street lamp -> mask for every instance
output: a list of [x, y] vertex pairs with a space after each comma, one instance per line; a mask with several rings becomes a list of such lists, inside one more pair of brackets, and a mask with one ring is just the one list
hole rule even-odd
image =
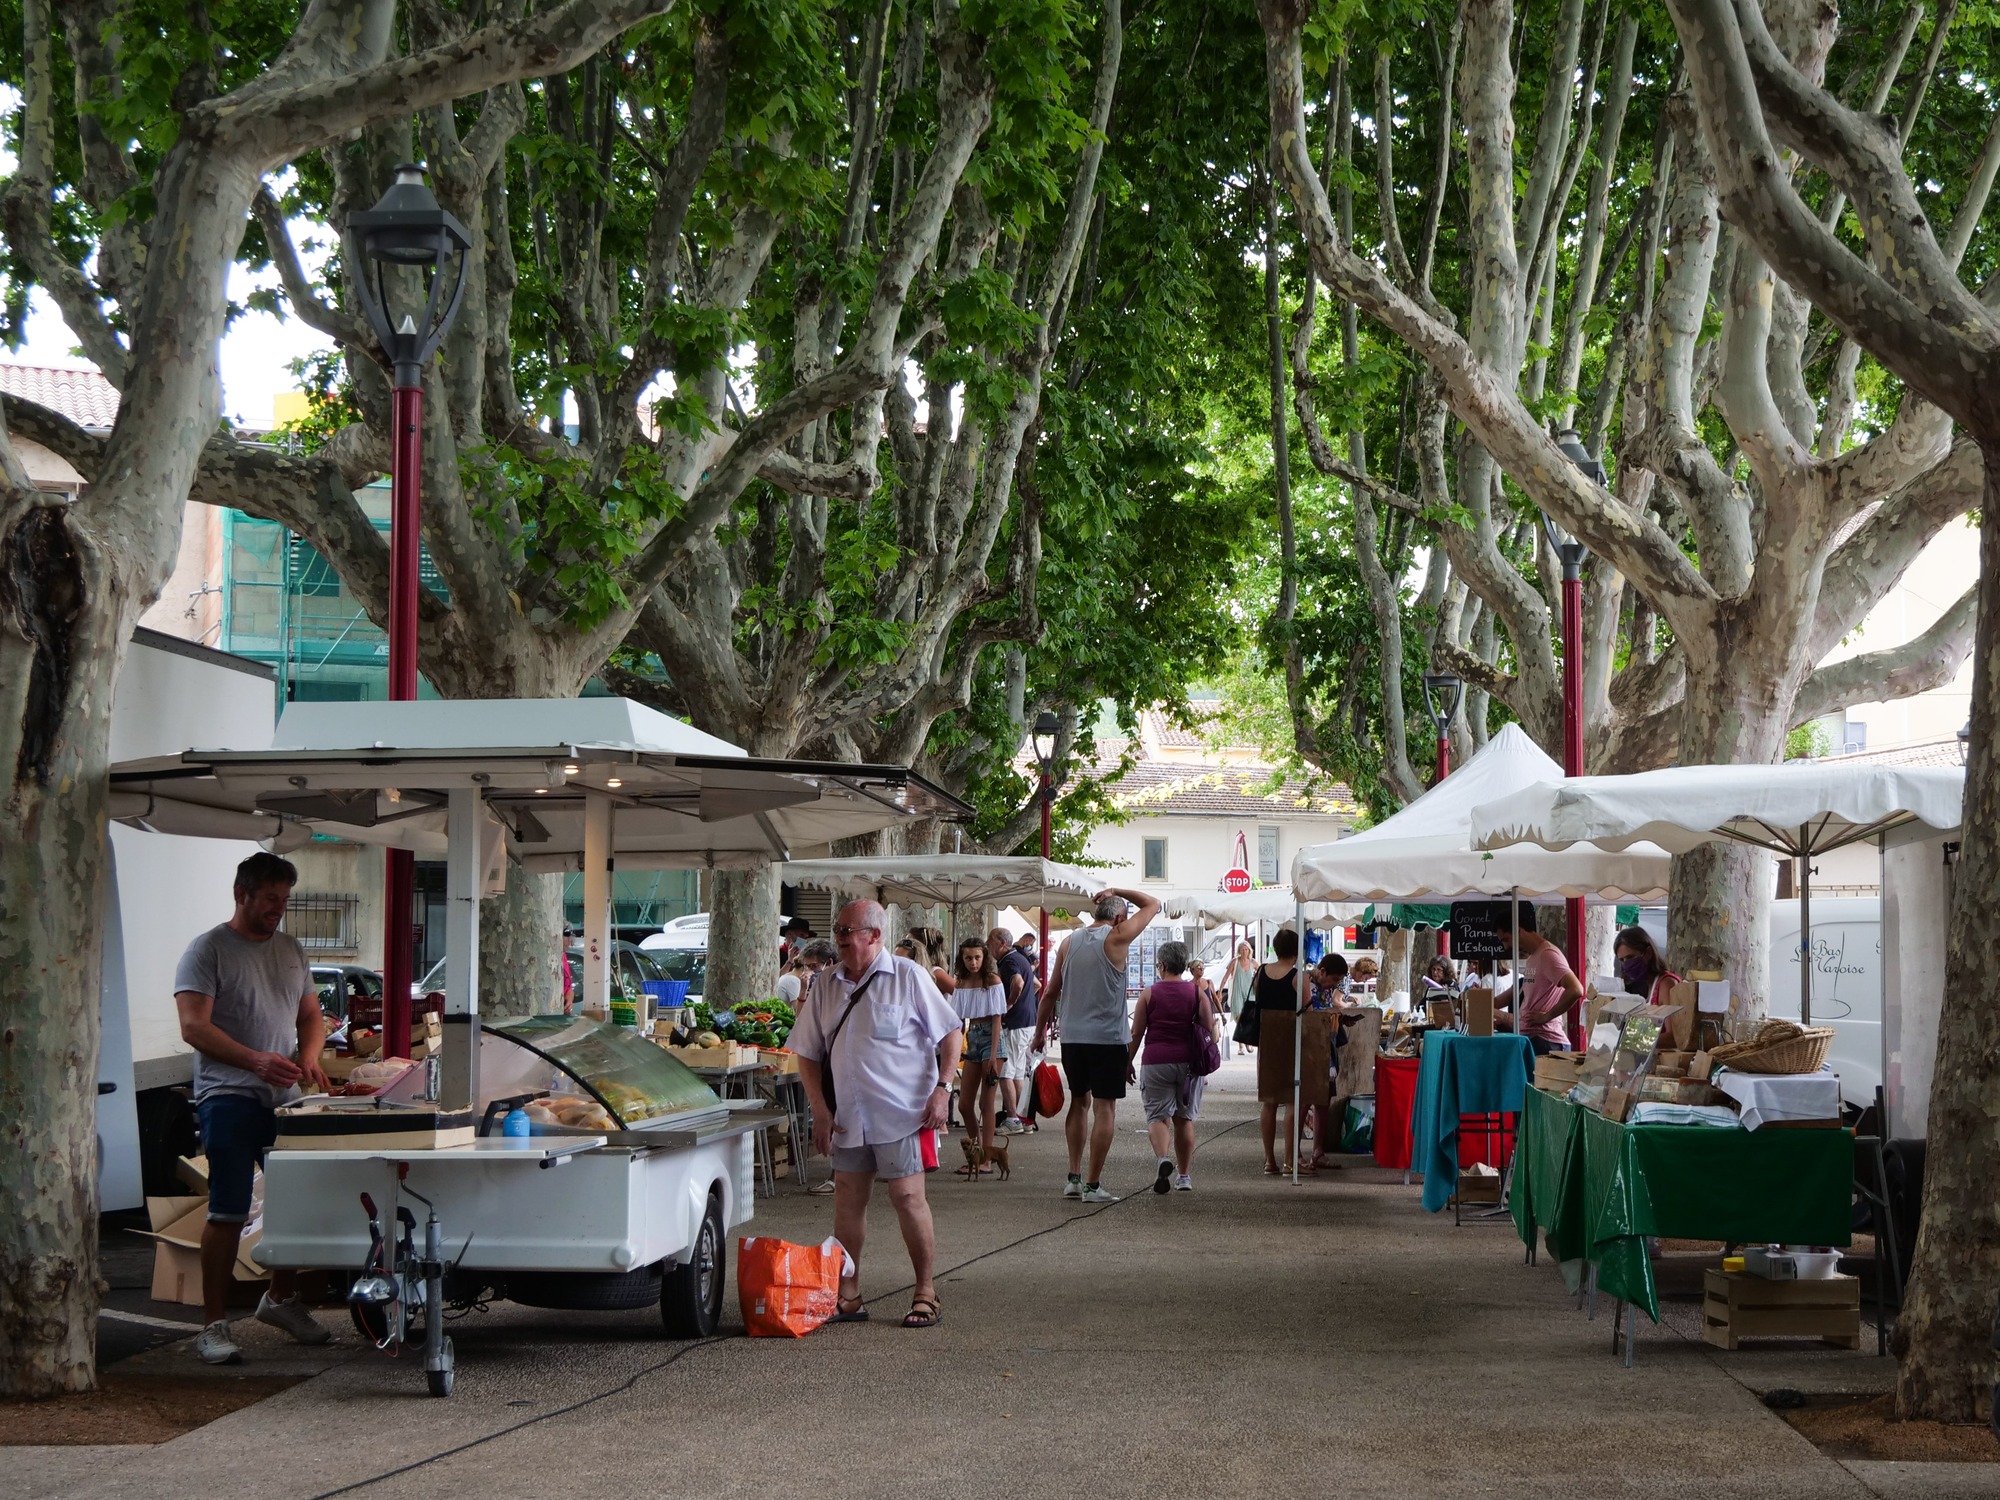
[[[1044, 710], [1038, 714], [1031, 732], [1031, 741], [1039, 772], [1039, 797], [1041, 808], [1041, 856], [1046, 862], [1051, 856], [1052, 773], [1056, 742], [1059, 734], [1059, 720], [1052, 711]], [[1048, 915], [1045, 898], [1039, 913], [1039, 935], [1037, 957], [1038, 989], [1046, 986], [1048, 955]]]
[[[1587, 548], [1563, 532], [1545, 513], [1541, 518], [1549, 544], [1561, 561], [1563, 668], [1564, 769], [1566, 776], [1584, 775], [1582, 683], [1583, 628], [1582, 624], [1581, 569]], [[1569, 958], [1574, 973], [1581, 975], [1588, 973], [1584, 897], [1566, 899]], [[1573, 429], [1564, 428], [1556, 435], [1557, 446], [1584, 476], [1600, 486], [1606, 484], [1606, 472]], [[1572, 1046], [1581, 1046], [1582, 1037], [1579, 1016], [1572, 1010], [1570, 1021]]]
[[[373, 209], [349, 215], [345, 251], [356, 298], [392, 367], [389, 658], [388, 697], [395, 702], [417, 697], [422, 397], [423, 371], [451, 327], [463, 293], [469, 234], [460, 222], [440, 206], [417, 164], [397, 165], [394, 181]], [[385, 932], [382, 1056], [408, 1056], [414, 928], [391, 916]], [[414, 898], [414, 855], [393, 849], [387, 854], [384, 912], [410, 914]], [[421, 311], [403, 301], [413, 284], [413, 272], [423, 286]]]
[[1435, 767], [1434, 786], [1450, 774], [1449, 726], [1458, 713], [1463, 700], [1465, 685], [1457, 675], [1449, 673], [1425, 673], [1422, 678], [1426, 707], [1435, 729]]

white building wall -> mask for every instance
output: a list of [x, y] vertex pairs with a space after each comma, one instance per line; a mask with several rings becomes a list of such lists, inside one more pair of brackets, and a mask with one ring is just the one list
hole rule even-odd
[[[1898, 583], [1869, 614], [1860, 628], [1828, 655], [1829, 662], [1904, 645], [1928, 629], [1978, 580], [1979, 540], [1977, 530], [1962, 520], [1950, 523], [1929, 544]], [[1858, 704], [1847, 709], [1845, 718], [1867, 725], [1867, 750], [1950, 739], [1969, 718], [1971, 663], [1969, 657], [1952, 682], [1922, 695], [1892, 703]]]
[[[1272, 884], [1287, 884], [1292, 860], [1301, 848], [1334, 840], [1340, 835], [1342, 823], [1332, 816], [1290, 815], [1247, 819], [1226, 815], [1176, 814], [1142, 816], [1094, 831], [1086, 844], [1086, 859], [1116, 867], [1106, 871], [1107, 881], [1144, 889], [1147, 885], [1198, 890], [1215, 888], [1235, 860], [1237, 834], [1241, 834], [1248, 852], [1248, 870], [1258, 877], [1259, 828], [1274, 827], [1278, 834], [1277, 879]], [[1164, 838], [1168, 844], [1165, 880], [1144, 880], [1143, 849], [1147, 838]]]

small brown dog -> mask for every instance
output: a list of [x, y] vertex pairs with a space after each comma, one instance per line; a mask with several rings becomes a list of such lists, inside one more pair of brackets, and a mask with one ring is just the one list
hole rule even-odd
[[1010, 1180], [1011, 1172], [1006, 1139], [996, 1136], [991, 1148], [982, 1148], [975, 1138], [969, 1136], [961, 1139], [961, 1148], [966, 1159], [966, 1166], [961, 1169], [961, 1174], [974, 1179], [987, 1175], [982, 1169], [990, 1163], [995, 1169], [995, 1174], [1002, 1180]]

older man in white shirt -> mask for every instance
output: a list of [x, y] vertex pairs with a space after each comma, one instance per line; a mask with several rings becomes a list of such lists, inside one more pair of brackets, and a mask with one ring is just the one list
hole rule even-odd
[[[916, 1288], [903, 1327], [933, 1327], [942, 1316], [933, 1278], [934, 1230], [924, 1186], [920, 1133], [942, 1127], [963, 1043], [958, 1014], [920, 965], [883, 950], [885, 914], [878, 902], [852, 901], [835, 917], [834, 938], [839, 961], [815, 975], [787, 1044], [800, 1060], [801, 1081], [813, 1110], [815, 1149], [831, 1155], [835, 1186], [835, 1234], [855, 1262], [855, 1274], [843, 1278], [835, 1321], [863, 1321], [868, 1315], [858, 1285], [871, 1190], [878, 1176], [886, 1184], [912, 1263]], [[829, 1077], [836, 1100], [828, 1102]]]

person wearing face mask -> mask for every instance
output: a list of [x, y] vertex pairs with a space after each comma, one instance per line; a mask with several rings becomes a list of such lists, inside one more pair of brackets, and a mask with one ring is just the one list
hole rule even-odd
[[1635, 926], [1618, 932], [1614, 941], [1614, 957], [1626, 994], [1646, 997], [1650, 1005], [1669, 1004], [1668, 997], [1673, 987], [1681, 982], [1681, 976], [1668, 971], [1651, 936], [1643, 928]]

